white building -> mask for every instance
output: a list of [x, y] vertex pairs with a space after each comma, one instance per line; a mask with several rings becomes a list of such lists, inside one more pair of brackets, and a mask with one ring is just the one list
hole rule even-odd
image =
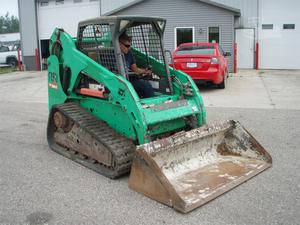
[[[55, 27], [61, 27], [76, 38], [77, 30], [77, 25], [79, 21], [103, 15], [131, 13], [142, 15], [151, 15], [155, 14], [155, 9], [160, 10], [158, 16], [172, 18], [167, 21], [169, 29], [174, 31], [166, 34], [165, 41], [173, 42], [167, 44], [172, 51], [176, 45], [176, 26], [178, 26], [178, 21], [174, 19], [174, 15], [178, 16], [183, 24], [190, 24], [193, 29], [193, 36], [195, 41], [209, 41], [209, 35], [207, 29], [212, 24], [219, 28], [220, 41], [225, 45], [226, 51], [234, 53], [233, 48], [233, 43], [237, 43], [237, 68], [244, 68], [277, 69], [300, 69], [300, 47], [296, 42], [300, 37], [300, 1], [296, 0], [209, 0], [182, 0], [172, 7], [162, 9], [158, 6], [152, 9], [146, 8], [152, 0], [27, 0], [25, 1], [19, 0], [19, 13], [21, 25], [22, 51], [24, 61], [27, 69], [35, 69], [35, 49], [39, 49], [40, 57], [47, 57], [49, 53], [48, 50], [48, 41]], [[191, 21], [184, 10], [185, 4], [192, 4], [201, 9], [209, 10], [208, 14], [202, 10], [198, 11], [202, 13], [202, 17], [195, 12], [193, 12], [195, 20]], [[232, 29], [227, 26], [223, 29], [223, 23], [220, 19], [220, 12], [227, 15], [231, 13], [232, 17]], [[164, 0], [161, 2], [168, 6], [175, 1], [169, 0]], [[203, 20], [204, 13], [207, 17]], [[229, 23], [231, 19], [224, 22]], [[233, 57], [230, 61], [232, 65]], [[196, 2], [200, 2], [199, 6]]]

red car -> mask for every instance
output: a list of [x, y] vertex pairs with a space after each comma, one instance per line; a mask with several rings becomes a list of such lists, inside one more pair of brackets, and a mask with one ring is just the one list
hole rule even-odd
[[186, 43], [179, 45], [173, 54], [175, 68], [184, 72], [192, 77], [195, 83], [206, 82], [211, 82], [217, 85], [218, 89], [219, 88], [225, 89], [226, 81], [228, 77], [228, 62], [225, 57], [230, 55], [230, 53], [225, 53], [217, 43]]

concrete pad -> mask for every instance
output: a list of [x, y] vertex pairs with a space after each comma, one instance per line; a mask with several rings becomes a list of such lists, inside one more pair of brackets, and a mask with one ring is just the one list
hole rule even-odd
[[181, 214], [168, 207], [154, 201], [129, 189], [127, 185], [128, 181], [128, 175], [116, 180], [110, 180], [78, 164], [55, 153], [49, 149], [46, 138], [46, 130], [48, 114], [47, 97], [47, 81], [46, 72], [22, 72], [0, 75], [0, 225], [47, 224], [51, 225], [62, 224], [105, 224], [156, 225], [165, 224], [180, 225], [184, 224], [197, 225], [226, 225], [230, 224], [253, 225], [269, 224], [276, 225], [290, 225], [299, 224], [300, 218], [300, 166], [299, 162], [300, 154], [299, 148], [300, 144], [299, 72], [266, 71], [260, 74], [254, 71], [245, 71], [231, 77], [226, 90], [217, 90], [209, 88], [204, 88], [200, 90], [203, 94], [205, 103], [214, 107], [207, 107], [207, 122], [231, 119], [239, 120], [273, 157], [273, 167], [220, 197], [186, 215]]
[[2, 102], [21, 102], [44, 103], [48, 103], [48, 98], [47, 73], [45, 70], [41, 72], [17, 72], [6, 74], [0, 75], [0, 94], [1, 98], [0, 98]]
[[262, 71], [248, 70], [240, 71], [236, 74], [231, 74], [228, 80], [226, 89], [221, 90], [213, 87], [207, 88], [200, 87], [200, 92], [203, 97], [205, 105], [208, 107], [226, 107], [249, 108], [272, 109], [300, 109], [300, 71], [282, 70], [277, 71], [271, 70]]
[[296, 70], [270, 70], [268, 71], [262, 71], [261, 76], [260, 74], [261, 79], [264, 84], [265, 88], [268, 93], [270, 101], [274, 106], [274, 108], [279, 109], [300, 109], [300, 71]]

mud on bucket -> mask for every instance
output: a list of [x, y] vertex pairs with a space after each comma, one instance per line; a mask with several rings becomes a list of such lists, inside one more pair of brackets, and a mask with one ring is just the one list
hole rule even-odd
[[209, 125], [186, 132], [181, 132], [167, 138], [138, 146], [133, 162], [129, 182], [130, 188], [166, 205], [172, 207], [181, 212], [186, 213], [204, 204], [247, 180], [268, 168], [272, 166], [272, 158], [250, 133], [237, 122], [232, 120], [219, 124]]

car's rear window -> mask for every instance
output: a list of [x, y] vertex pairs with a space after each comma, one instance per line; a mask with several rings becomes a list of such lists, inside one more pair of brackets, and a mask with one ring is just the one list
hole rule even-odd
[[197, 46], [183, 46], [178, 49], [177, 54], [178, 55], [185, 55], [189, 54], [194, 55], [214, 55], [215, 51], [215, 50], [214, 46], [204, 46], [199, 45]]

